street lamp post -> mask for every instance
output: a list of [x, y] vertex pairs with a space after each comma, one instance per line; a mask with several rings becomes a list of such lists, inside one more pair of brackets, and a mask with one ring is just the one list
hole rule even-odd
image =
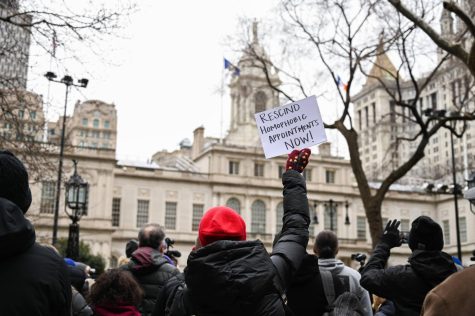
[[453, 187], [454, 185], [453, 194], [454, 204], [455, 210], [456, 224], [456, 228], [457, 250], [457, 255], [461, 263], [462, 261], [461, 243], [460, 230], [459, 216], [458, 201], [458, 194], [456, 178], [455, 159], [454, 151], [453, 134], [454, 133], [450, 132], [451, 147], [452, 163], [452, 169]]
[[318, 219], [316, 210], [317, 208], [317, 203], [319, 202], [323, 202], [324, 207], [327, 208], [330, 218], [330, 230], [332, 231], [335, 229], [333, 220], [336, 215], [337, 211], [337, 206], [342, 203], [345, 207], [346, 212], [345, 213], [345, 225], [350, 225], [349, 212], [348, 213], [349, 206], [349, 202], [347, 201], [343, 202], [337, 201], [332, 200], [334, 199], [330, 199], [327, 201], [314, 201], [314, 207], [316, 214], [314, 218], [315, 221], [318, 225]]
[[61, 187], [62, 172], [64, 153], [65, 131], [65, 127], [66, 117], [68, 98], [71, 86], [86, 88], [88, 84], [88, 79], [83, 78], [83, 79], [78, 80], [78, 84], [75, 84], [73, 79], [70, 75], [65, 75], [61, 80], [57, 80], [57, 75], [53, 72], [48, 72], [44, 75], [49, 81], [64, 84], [66, 87], [65, 98], [64, 113], [62, 123], [60, 143], [59, 165], [58, 167], [56, 189], [54, 216], [53, 230], [52, 243], [54, 246], [57, 242], [58, 221], [59, 211], [59, 207]]
[[[457, 253], [458, 259], [462, 262], [461, 240], [460, 235], [459, 213], [458, 204], [458, 196], [460, 193], [457, 183], [456, 179], [456, 175], [455, 156], [454, 150], [453, 133], [451, 129], [450, 131], [451, 154], [452, 166], [453, 193], [454, 206], [455, 210], [456, 228], [457, 249]], [[438, 120], [450, 117], [455, 117], [449, 113], [449, 116], [446, 116], [447, 112], [446, 110], [439, 110], [435, 111], [429, 108], [429, 109], [424, 110], [424, 114], [430, 119], [434, 119]]]
[[73, 159], [74, 167], [74, 173], [66, 183], [65, 188], [65, 201], [67, 206], [71, 209], [71, 213], [66, 212], [68, 216], [72, 221], [69, 228], [68, 242], [66, 252], [66, 256], [74, 260], [77, 260], [79, 256], [79, 225], [78, 223], [82, 216], [87, 210], [89, 184], [83, 180], [81, 176], [78, 175], [77, 170], [77, 161]]

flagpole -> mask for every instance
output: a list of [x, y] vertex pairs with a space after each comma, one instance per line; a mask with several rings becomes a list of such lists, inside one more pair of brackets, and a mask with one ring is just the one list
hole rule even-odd
[[[43, 136], [43, 142], [47, 143], [48, 139], [48, 120], [49, 120], [48, 116], [49, 110], [51, 106], [50, 91], [51, 82], [52, 81], [48, 80], [46, 103], [47, 104], [46, 109], [43, 109], [44, 113], [44, 117]], [[56, 33], [54, 30], [53, 34], [52, 45], [52, 52], [50, 55], [49, 68], [47, 69], [52, 69], [53, 58], [55, 58], [56, 52], [56, 45], [57, 47], [56, 38]]]
[[222, 144], [223, 142], [223, 137], [224, 139], [223, 132], [223, 116], [224, 98], [224, 85], [225, 69], [223, 66], [221, 73], [221, 79], [220, 98], [220, 103], [221, 101], [220, 108], [220, 137]]
[[[335, 107], [336, 117], [338, 120], [338, 114], [339, 96], [339, 90], [340, 88], [338, 84], [336, 92], [336, 105]], [[339, 133], [335, 133], [336, 135], [336, 156], [339, 156]]]

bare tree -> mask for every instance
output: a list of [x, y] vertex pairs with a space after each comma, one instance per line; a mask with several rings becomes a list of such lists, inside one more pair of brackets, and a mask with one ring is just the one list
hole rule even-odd
[[[97, 52], [98, 43], [118, 34], [126, 19], [136, 9], [133, 1], [111, 1], [88, 6], [79, 2], [33, 0], [29, 1], [7, 0], [0, 0], [0, 148], [10, 150], [18, 154], [28, 166], [33, 179], [48, 178], [56, 167], [51, 158], [57, 154], [57, 142], [47, 143], [45, 137], [45, 129], [46, 119], [44, 113], [44, 101], [41, 96], [26, 90], [30, 55], [30, 46], [38, 47], [36, 54], [49, 55], [52, 61], [60, 64], [64, 61], [58, 58], [56, 51], [61, 48], [69, 58], [81, 61], [80, 53], [87, 51]], [[74, 53], [78, 47], [82, 47], [82, 52]], [[36, 70], [41, 73], [49, 69]]]
[[[419, 39], [417, 29], [403, 21], [400, 15], [380, 20], [387, 7], [383, 1], [350, 1], [339, 0], [329, 1], [283, 0], [282, 5], [282, 14], [279, 21], [287, 35], [287, 47], [311, 47], [307, 51], [307, 56], [287, 54], [282, 60], [291, 59], [295, 63], [304, 58], [308, 68], [312, 65], [325, 69], [333, 87], [325, 86], [325, 78], [319, 78], [322, 83], [321, 89], [334, 89], [343, 108], [334, 122], [325, 122], [325, 128], [337, 130], [344, 138], [348, 146], [351, 166], [355, 177], [368, 222], [373, 245], [379, 241], [383, 226], [381, 214], [382, 203], [391, 186], [409, 172], [424, 156], [424, 152], [431, 138], [443, 127], [459, 135], [466, 129], [466, 121], [474, 119], [474, 108], [470, 106], [469, 98], [473, 102], [473, 90], [466, 86], [465, 90], [466, 100], [452, 104], [453, 116], [438, 119], [425, 117], [418, 101], [436, 77], [440, 75], [440, 69], [448, 61], [448, 54], [439, 57], [429, 72], [421, 74], [418, 69], [418, 57], [428, 58], [427, 53], [418, 48]], [[355, 92], [364, 80], [368, 83], [382, 88], [388, 94], [394, 109], [388, 110], [378, 123], [396, 127], [400, 123], [408, 127], [395, 138], [388, 151], [389, 158], [403, 144], [410, 144], [411, 149], [405, 159], [378, 171], [378, 185], [371, 185], [367, 170], [363, 166], [360, 149], [361, 140], [352, 111]], [[254, 55], [258, 62], [255, 66], [261, 68], [268, 80], [269, 85], [291, 101], [318, 92], [305, 88], [303, 77], [283, 69], [269, 58], [261, 54], [251, 42], [246, 49]], [[286, 80], [293, 83], [275, 86], [270, 79], [269, 70], [274, 66]], [[385, 61], [387, 53], [393, 54], [398, 61], [398, 67]], [[347, 79], [345, 89], [340, 89], [341, 81], [339, 75]], [[405, 92], [411, 90], [410, 98]], [[459, 125], [452, 124], [459, 121]]]
[[[399, 0], [387, 0], [392, 4], [396, 10], [410, 20], [426, 34], [427, 34], [436, 45], [445, 51], [461, 60], [467, 67], [473, 76], [475, 76], [475, 41], [473, 41], [475, 34], [474, 12], [473, 1], [464, 1], [468, 4], [464, 7], [459, 6], [455, 1], [442, 1], [443, 8], [454, 14], [465, 27], [459, 29], [457, 36], [451, 40], [443, 37], [432, 25], [426, 21], [427, 17], [424, 4], [417, 6], [417, 2], [423, 1], [411, 1], [412, 5], [405, 5]], [[473, 39], [467, 42], [467, 37]]]

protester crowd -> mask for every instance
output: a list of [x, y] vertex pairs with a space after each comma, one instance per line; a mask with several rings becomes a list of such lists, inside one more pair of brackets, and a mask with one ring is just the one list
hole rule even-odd
[[36, 242], [34, 227], [25, 216], [31, 203], [28, 173], [21, 161], [8, 151], [0, 151], [0, 315], [75, 315], [124, 316], [155, 315], [185, 316], [262, 315], [282, 316], [331, 315], [471, 315], [475, 313], [475, 300], [469, 299], [475, 288], [475, 267], [457, 267], [452, 257], [443, 251], [443, 234], [440, 225], [428, 216], [420, 216], [413, 221], [407, 242], [411, 252], [406, 265], [388, 266], [391, 250], [404, 242], [399, 230], [400, 221], [389, 221], [367, 264], [356, 270], [347, 266], [337, 258], [339, 248], [337, 235], [331, 231], [320, 231], [313, 243], [313, 253], [307, 253], [309, 238], [308, 228], [310, 221], [305, 179], [301, 174], [307, 165], [311, 154], [309, 148], [290, 152], [282, 179], [284, 212], [282, 229], [275, 237], [270, 255], [260, 240], [247, 240], [245, 222], [237, 212], [225, 206], [216, 206], [206, 212], [200, 222], [196, 244], [189, 256], [183, 273], [176, 266], [180, 253], [169, 249], [173, 241], [167, 237], [161, 225], [150, 223], [141, 228], [137, 240], [128, 241], [125, 246], [125, 257], [119, 260], [119, 268], [109, 269], [92, 281], [88, 265], [61, 257], [54, 247]]

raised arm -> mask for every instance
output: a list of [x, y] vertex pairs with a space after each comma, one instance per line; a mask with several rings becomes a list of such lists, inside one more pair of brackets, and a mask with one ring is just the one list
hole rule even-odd
[[310, 222], [306, 185], [305, 180], [301, 174], [308, 162], [310, 155], [310, 149], [304, 149], [300, 151], [294, 150], [289, 156], [286, 166], [286, 171], [283, 175], [283, 199], [284, 209], [282, 230], [275, 239], [271, 258], [278, 273], [282, 286], [284, 290], [288, 287], [289, 281], [300, 265], [305, 255], [309, 237], [308, 227]]

